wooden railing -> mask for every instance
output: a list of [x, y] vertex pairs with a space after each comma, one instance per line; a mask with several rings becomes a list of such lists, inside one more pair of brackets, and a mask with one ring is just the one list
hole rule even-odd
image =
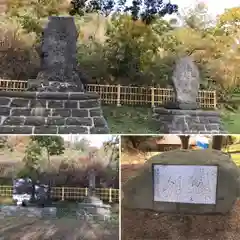
[[[55, 187], [51, 188], [51, 198], [59, 200], [80, 200], [89, 194], [88, 193], [89, 189], [87, 188], [66, 187], [65, 187]], [[98, 195], [103, 201], [107, 201], [110, 203], [118, 202], [119, 200], [119, 189], [107, 188], [97, 188], [96, 191], [96, 195]], [[12, 197], [13, 187], [11, 186], [0, 186], [0, 197]]]
[[[117, 106], [126, 105], [144, 105], [155, 106], [163, 104], [169, 102], [174, 102], [175, 98], [173, 89], [162, 88], [150, 87], [137, 87], [117, 85], [109, 85], [87, 84], [87, 91], [92, 92], [98, 93], [103, 104], [116, 104]], [[204, 109], [213, 109], [217, 108], [216, 91], [200, 90], [198, 96], [197, 101], [200, 107]], [[12, 80], [0, 79], [0, 90], [11, 91], [26, 91], [28, 85], [27, 81], [19, 80]]]

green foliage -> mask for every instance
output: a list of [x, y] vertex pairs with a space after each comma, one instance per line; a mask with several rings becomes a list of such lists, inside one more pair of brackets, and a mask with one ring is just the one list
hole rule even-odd
[[152, 138], [152, 136], [125, 136], [121, 138], [121, 145], [122, 149], [127, 151], [135, 149], [136, 150], [137, 150], [140, 143], [144, 141], [146, 141]]
[[240, 19], [240, 7], [235, 7], [227, 9], [226, 9], [224, 13], [219, 16], [218, 15], [217, 23], [217, 27], [218, 27], [225, 30], [226, 33], [236, 33], [239, 31]]
[[[114, 170], [113, 172], [115, 172], [119, 167], [119, 139], [120, 141], [119, 136], [113, 136], [110, 140], [103, 143], [103, 149], [104, 155], [108, 156], [109, 160], [108, 168]], [[100, 150], [101, 152], [101, 149]]]
[[107, 40], [105, 45], [107, 49], [105, 57], [106, 56], [108, 60], [109, 70], [112, 76], [123, 84], [140, 85], [151, 85], [156, 82], [160, 83], [160, 80], [163, 85], [166, 78], [162, 77], [159, 78], [159, 73], [164, 75], [164, 73], [159, 71], [159, 69], [164, 63], [164, 59], [160, 54], [161, 49], [168, 48], [172, 49], [173, 38], [169, 35], [165, 34], [172, 29], [164, 20], [155, 21], [152, 25], [147, 25], [140, 21], [132, 21], [131, 17], [126, 15], [116, 15], [108, 26], [106, 34], [107, 36]]
[[160, 16], [162, 17], [166, 15], [166, 14], [170, 14], [178, 12], [178, 5], [174, 4], [170, 2], [166, 3], [161, 0], [156, 1], [146, 0], [138, 0], [130, 2], [130, 4], [125, 1], [105, 0], [81, 1], [83, 0], [71, 0], [72, 7], [69, 12], [71, 16], [77, 14], [83, 17], [86, 13], [95, 12], [100, 13], [108, 17], [111, 13], [118, 12], [122, 12], [126, 13], [131, 16], [131, 20], [136, 21], [141, 21], [145, 24], [150, 25], [154, 20]]
[[65, 149], [64, 145], [64, 141], [62, 137], [58, 136], [33, 136], [31, 137], [32, 141], [38, 142], [36, 143], [42, 148], [46, 149], [47, 152], [49, 156], [54, 155], [59, 155], [63, 154]]
[[0, 139], [0, 149], [2, 149], [6, 147], [7, 141], [7, 137], [5, 136], [1, 136]]
[[[220, 102], [226, 101], [220, 106], [234, 110], [239, 104], [231, 102], [240, 82], [239, 56], [240, 48], [236, 41], [240, 37], [239, 26], [239, 7], [228, 9], [216, 19], [217, 23], [215, 24], [208, 13], [207, 6], [203, 4], [197, 4], [178, 17], [186, 24], [179, 27], [175, 27], [156, 14], [152, 20], [148, 23], [142, 19], [145, 15], [134, 17], [133, 11], [129, 14], [118, 12], [105, 19], [99, 10], [95, 14], [85, 13], [83, 17], [75, 17], [79, 32], [77, 57], [80, 68], [90, 79], [89, 83], [155, 86], [168, 87], [172, 84], [171, 78], [175, 61], [179, 56], [192, 55], [199, 67], [202, 79], [202, 88], [209, 88], [217, 90]], [[42, 1], [34, 0], [28, 2], [20, 0], [9, 0], [8, 5], [8, 13], [1, 19], [0, 31], [1, 41], [5, 43], [0, 46], [1, 76], [10, 79], [25, 79], [32, 78], [36, 75], [40, 62], [35, 50], [39, 40], [48, 15], [69, 15], [69, 2], [61, 0]], [[135, 8], [140, 2], [135, 2]]]
[[87, 139], [83, 138], [81, 140], [74, 143], [74, 149], [78, 150], [82, 152], [86, 152], [85, 153], [89, 151], [90, 145], [90, 143]]
[[33, 141], [31, 141], [29, 145], [28, 145], [26, 149], [24, 158], [23, 159], [24, 167], [18, 172], [17, 176], [20, 177], [29, 177], [36, 180], [40, 170], [40, 163], [42, 155], [41, 152], [41, 148], [37, 142]]

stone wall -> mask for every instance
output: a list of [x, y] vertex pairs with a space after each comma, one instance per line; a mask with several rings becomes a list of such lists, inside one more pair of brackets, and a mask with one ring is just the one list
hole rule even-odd
[[193, 110], [168, 109], [165, 108], [153, 108], [153, 119], [156, 125], [157, 131], [158, 133], [183, 134], [225, 134], [227, 133], [224, 129], [219, 113], [215, 111]]
[[104, 134], [109, 132], [109, 131], [106, 121], [103, 116], [99, 96], [94, 93], [74, 92], [70, 93], [66, 92], [6, 92], [0, 91], [0, 116], [1, 120], [0, 125], [0, 133], [3, 134], [77, 134]]

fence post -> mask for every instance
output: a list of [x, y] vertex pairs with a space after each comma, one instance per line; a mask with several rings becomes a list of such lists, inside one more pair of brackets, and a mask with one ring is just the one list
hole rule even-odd
[[118, 107], [121, 106], [120, 102], [121, 98], [120, 100], [121, 92], [121, 86], [122, 85], [118, 84], [117, 91], [117, 105]]
[[152, 87], [151, 90], [151, 107], [154, 107], [154, 102], [155, 104], [154, 97], [154, 87]]
[[65, 197], [65, 190], [63, 186], [62, 189], [62, 193], [61, 200], [64, 201], [65, 200], [64, 195]]
[[112, 203], [112, 188], [109, 188], [109, 202]]
[[217, 107], [217, 100], [216, 91], [214, 91], [214, 109], [218, 108]]

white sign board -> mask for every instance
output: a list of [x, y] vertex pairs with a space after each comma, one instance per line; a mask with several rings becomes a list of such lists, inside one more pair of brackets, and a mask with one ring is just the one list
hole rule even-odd
[[154, 173], [154, 201], [169, 202], [183, 203], [202, 204], [216, 204], [217, 173], [217, 166], [176, 165], [154, 165], [153, 171]]

